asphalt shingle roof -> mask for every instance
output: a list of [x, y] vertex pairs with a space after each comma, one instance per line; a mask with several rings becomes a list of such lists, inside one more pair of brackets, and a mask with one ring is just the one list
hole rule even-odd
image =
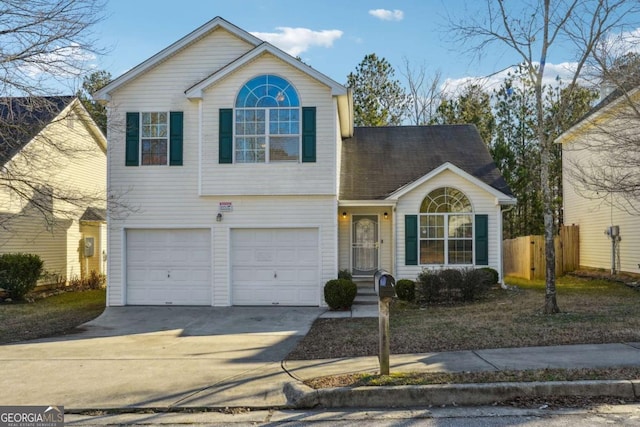
[[74, 100], [75, 96], [58, 96], [54, 97], [0, 97], [0, 167], [8, 161], [30, 141], [65, 108]]
[[447, 162], [454, 165], [508, 196], [512, 196], [512, 192], [496, 166], [487, 148], [474, 125], [436, 125], [432, 126], [368, 127], [355, 127], [354, 136], [343, 141], [340, 183], [340, 200], [376, 200], [385, 198], [398, 189], [417, 180]]
[[79, 221], [93, 221], [106, 222], [106, 209], [94, 207], [88, 207], [85, 211]]

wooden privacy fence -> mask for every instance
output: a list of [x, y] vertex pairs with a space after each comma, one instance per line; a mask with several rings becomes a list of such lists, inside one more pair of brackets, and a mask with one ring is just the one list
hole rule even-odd
[[[525, 236], [503, 241], [504, 259], [504, 272], [506, 276], [514, 276], [530, 280], [535, 279], [544, 279], [546, 266], [544, 236]], [[561, 276], [578, 268], [579, 264], [579, 229], [577, 225], [561, 227], [560, 234], [554, 238], [556, 257], [555, 271], [557, 276]]]

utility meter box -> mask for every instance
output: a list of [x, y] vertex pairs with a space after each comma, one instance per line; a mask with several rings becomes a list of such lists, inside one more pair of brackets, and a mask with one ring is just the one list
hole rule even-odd
[[93, 237], [85, 237], [84, 240], [84, 256], [86, 257], [90, 257], [94, 256], [95, 248], [95, 238]]
[[380, 299], [385, 298], [391, 298], [395, 297], [395, 279], [390, 273], [383, 269], [379, 269], [374, 275], [374, 286], [376, 293]]

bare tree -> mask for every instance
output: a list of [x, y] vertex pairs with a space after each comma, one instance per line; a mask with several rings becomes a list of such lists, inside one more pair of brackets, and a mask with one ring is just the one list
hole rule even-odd
[[[545, 232], [546, 284], [544, 312], [549, 314], [559, 312], [556, 290], [553, 203], [549, 182], [552, 146], [553, 142], [545, 118], [543, 81], [547, 75], [547, 60], [553, 54], [562, 54], [561, 48], [572, 50], [574, 61], [568, 88], [578, 88], [577, 81], [596, 46], [606, 35], [618, 29], [625, 18], [637, 13], [638, 5], [636, 1], [618, 0], [531, 0], [524, 2], [511, 2], [503, 0], [486, 0], [483, 4], [485, 8], [483, 12], [470, 14], [461, 21], [451, 21], [451, 25], [459, 37], [458, 41], [472, 43], [474, 53], [481, 54], [492, 44], [496, 43], [508, 48], [508, 53], [516, 57], [518, 63], [522, 63], [533, 84], [535, 93], [536, 137], [541, 152], [541, 169], [540, 178], [543, 191], [543, 212]], [[570, 107], [565, 101], [558, 106], [559, 112]], [[564, 100], [571, 100], [572, 96], [565, 96]]]
[[415, 67], [411, 65], [409, 59], [405, 57], [403, 59], [403, 67], [400, 73], [405, 79], [408, 93], [407, 112], [406, 116], [413, 125], [423, 125], [431, 123], [443, 98], [445, 88], [442, 83], [442, 75], [440, 70], [437, 70], [431, 74], [428, 74], [428, 70], [424, 64]]
[[[74, 97], [60, 96], [61, 91], [76, 92], [73, 88], [90, 70], [91, 61], [101, 52], [92, 32], [93, 27], [101, 20], [104, 6], [103, 0], [0, 0], [0, 199], [3, 203], [1, 220], [11, 218], [9, 205], [23, 207], [22, 212], [39, 213], [48, 225], [57, 218], [66, 218], [77, 213], [78, 209], [91, 205], [104, 206], [107, 202], [105, 191], [81, 191], [79, 183], [71, 182], [51, 183], [50, 174], [58, 171], [68, 162], [83, 162], [96, 153], [95, 144], [84, 147], [74, 142], [82, 131], [86, 135], [85, 120], [90, 119], [84, 108], [73, 101]], [[66, 135], [62, 138], [49, 132], [51, 125], [58, 121], [63, 123]], [[24, 150], [27, 143], [34, 149]]]

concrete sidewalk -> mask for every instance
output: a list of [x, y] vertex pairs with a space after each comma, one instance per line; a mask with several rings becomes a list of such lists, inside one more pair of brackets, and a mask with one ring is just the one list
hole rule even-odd
[[[523, 397], [577, 396], [582, 397], [611, 396], [627, 401], [640, 401], [640, 379], [591, 381], [571, 381], [515, 383], [453, 384], [417, 386], [334, 388], [314, 390], [304, 385], [302, 381], [322, 376], [357, 373], [379, 373], [378, 357], [365, 357], [283, 362], [283, 368], [299, 382], [289, 383], [284, 387], [288, 405], [297, 408], [325, 407], [330, 408], [359, 407], [416, 407], [448, 405], [488, 405]], [[495, 349], [417, 354], [390, 355], [391, 373], [406, 372], [467, 372], [540, 369], [549, 368], [573, 369], [580, 368], [640, 367], [640, 343], [613, 343], [615, 344], [583, 345]]]
[[[630, 381], [577, 383], [564, 384], [560, 389], [548, 383], [532, 384], [502, 384], [347, 388], [316, 391], [304, 387], [303, 380], [321, 376], [360, 372], [378, 373], [379, 367], [377, 356], [305, 361], [283, 360], [324, 310], [316, 308], [272, 307], [117, 307], [107, 309], [103, 315], [71, 335], [0, 346], [0, 362], [3, 372], [0, 378], [0, 405], [62, 405], [68, 411], [99, 409], [131, 410], [148, 408], [168, 411], [189, 408], [305, 408], [317, 406], [419, 406], [433, 404], [485, 404], [511, 396], [558, 394], [611, 395], [634, 400], [640, 393], [640, 385]], [[391, 372], [464, 372], [552, 368], [571, 368], [640, 366], [640, 343], [518, 348], [416, 354], [390, 355]]]
[[[540, 369], [549, 368], [575, 369], [579, 368], [640, 367], [640, 343], [616, 343], [612, 344], [595, 344], [495, 349], [395, 355], [390, 355], [390, 367], [392, 372], [467, 372]], [[377, 356], [299, 361], [295, 360], [283, 361], [283, 368], [293, 377], [301, 381], [321, 376], [368, 372], [373, 373], [379, 372], [379, 364]]]

